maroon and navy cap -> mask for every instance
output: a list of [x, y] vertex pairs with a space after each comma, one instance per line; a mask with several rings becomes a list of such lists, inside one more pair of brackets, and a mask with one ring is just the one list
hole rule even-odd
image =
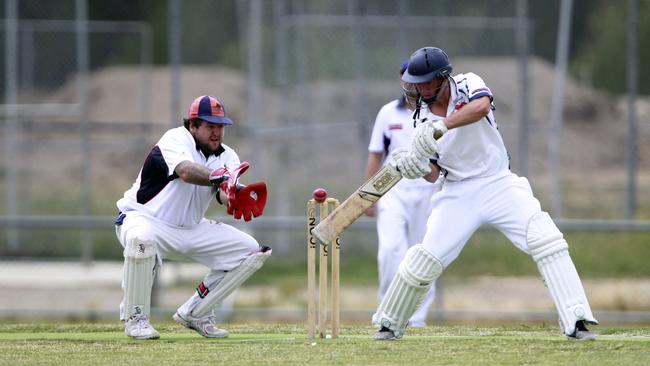
[[226, 113], [222, 103], [213, 96], [204, 95], [197, 98], [191, 103], [189, 111], [189, 119], [198, 118], [211, 123], [219, 124], [232, 125], [233, 121], [226, 117]]
[[401, 74], [399, 75], [403, 75], [406, 70], [407, 70], [409, 61], [408, 59], [401, 64], [399, 73]]

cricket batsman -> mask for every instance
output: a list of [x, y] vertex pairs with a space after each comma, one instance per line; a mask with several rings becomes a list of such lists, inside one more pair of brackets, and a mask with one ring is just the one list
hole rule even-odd
[[596, 337], [586, 326], [598, 323], [593, 315], [579, 276], [569, 253], [568, 244], [548, 213], [542, 211], [527, 179], [510, 172], [509, 158], [494, 115], [493, 94], [480, 77], [472, 72], [451, 76], [452, 66], [446, 53], [439, 47], [423, 47], [412, 54], [401, 80], [412, 85], [419, 95], [420, 114], [414, 117], [416, 125], [409, 148], [394, 151], [392, 155], [399, 170], [406, 179], [423, 178], [434, 182], [441, 172], [445, 178], [441, 191], [432, 196], [432, 210], [427, 223], [427, 230], [421, 243], [413, 246], [408, 250], [372, 320], [377, 329], [376, 341], [401, 338], [408, 321], [442, 271], [456, 259], [471, 236], [481, 225], [490, 225], [502, 232], [517, 248], [530, 255], [536, 264], [558, 312], [561, 331], [570, 339], [592, 340]]

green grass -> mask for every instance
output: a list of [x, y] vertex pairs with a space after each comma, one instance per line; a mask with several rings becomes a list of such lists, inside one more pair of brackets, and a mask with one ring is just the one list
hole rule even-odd
[[373, 329], [366, 326], [343, 326], [340, 339], [311, 341], [306, 338], [305, 326], [301, 325], [249, 324], [230, 324], [231, 338], [212, 341], [168, 322], [158, 327], [162, 339], [149, 341], [135, 341], [124, 336], [120, 324], [58, 324], [0, 325], [0, 365], [192, 365], [201, 364], [236, 365], [506, 365], [644, 365], [650, 363], [650, 327], [598, 328], [599, 339], [594, 342], [569, 341], [562, 337], [555, 326], [445, 326], [408, 330], [405, 337], [397, 341], [376, 342], [371, 339]]

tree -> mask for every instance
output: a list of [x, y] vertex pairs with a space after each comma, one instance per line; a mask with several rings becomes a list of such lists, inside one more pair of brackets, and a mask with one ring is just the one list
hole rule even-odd
[[[627, 66], [626, 54], [627, 50], [627, 29], [628, 15], [627, 8], [621, 5], [628, 2], [618, 2], [603, 2], [597, 10], [591, 13], [588, 20], [589, 38], [584, 39], [571, 66], [572, 72], [584, 82], [591, 84], [596, 88], [615, 93], [625, 93], [627, 88], [625, 75]], [[644, 61], [650, 60], [650, 49], [641, 46], [650, 42], [650, 3], [646, 1], [639, 1], [638, 8], [638, 39], [639, 65], [644, 65]], [[650, 94], [650, 74], [640, 67], [639, 82], [639, 94]]]

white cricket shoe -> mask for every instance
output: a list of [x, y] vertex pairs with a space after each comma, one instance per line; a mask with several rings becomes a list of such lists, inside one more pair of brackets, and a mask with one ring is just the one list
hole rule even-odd
[[158, 339], [160, 335], [150, 324], [148, 318], [145, 314], [135, 314], [125, 321], [125, 334], [130, 337], [136, 339], [142, 340], [143, 339]]
[[566, 336], [570, 340], [591, 341], [596, 339], [595, 334], [587, 329], [586, 326], [585, 321], [579, 320], [581, 321], [576, 322], [576, 328], [573, 334]]
[[201, 335], [208, 338], [225, 338], [229, 336], [229, 332], [224, 329], [218, 328], [215, 322], [215, 316], [209, 316], [201, 319], [193, 318], [189, 316], [183, 317], [177, 312], [173, 315], [173, 319], [178, 323], [190, 329], [194, 330]]
[[374, 340], [380, 341], [387, 340], [394, 340], [396, 339], [395, 335], [393, 331], [387, 328], [382, 326], [382, 328], [376, 332], [374, 336]]

